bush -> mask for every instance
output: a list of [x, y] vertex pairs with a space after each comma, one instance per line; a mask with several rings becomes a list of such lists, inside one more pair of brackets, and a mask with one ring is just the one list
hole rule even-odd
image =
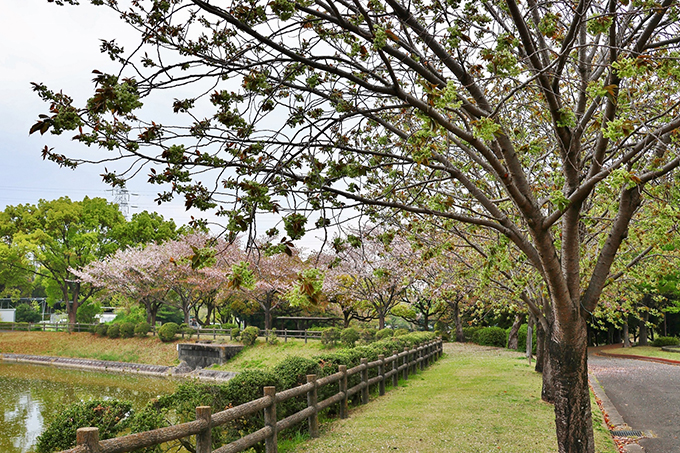
[[475, 334], [477, 331], [482, 329], [482, 327], [463, 327], [463, 332], [465, 339], [466, 342], [470, 342], [474, 341], [473, 338]]
[[254, 345], [256, 341], [259, 334], [259, 328], [253, 326], [249, 326], [244, 329], [240, 334], [241, 342], [246, 346], [250, 346]]
[[354, 348], [355, 344], [362, 336], [355, 328], [350, 327], [342, 330], [340, 334], [341, 340], [345, 346], [349, 348]]
[[660, 336], [655, 339], [651, 344], [651, 345], [655, 347], [672, 346], [680, 345], [680, 339], [676, 337]]
[[369, 344], [375, 341], [375, 336], [377, 332], [377, 329], [367, 328], [363, 329], [359, 332], [361, 341], [364, 344]]
[[185, 337], [189, 339], [196, 333], [196, 330], [191, 327], [186, 323], [181, 323], [183, 324], [180, 324], [178, 332], [181, 333], [183, 338]]
[[120, 324], [114, 324], [116, 323], [109, 325], [107, 332], [107, 336], [110, 338], [114, 339], [119, 337], [120, 335]]
[[125, 322], [121, 324], [120, 325], [120, 336], [123, 338], [131, 338], [134, 336], [135, 330], [135, 324], [134, 324], [130, 322]]
[[232, 339], [237, 339], [240, 337], [241, 331], [239, 327], [235, 327], [231, 329], [231, 335]]
[[16, 306], [15, 318], [16, 322], [20, 322], [35, 323], [40, 322], [42, 319], [41, 315], [30, 305], [26, 303], [23, 303]]
[[174, 341], [175, 337], [179, 330], [179, 325], [173, 322], [169, 322], [162, 325], [158, 330], [158, 335], [159, 339], [163, 342], [169, 342]]
[[151, 329], [149, 323], [145, 322], [147, 321], [142, 321], [136, 325], [134, 329], [134, 333], [135, 335], [140, 337], [144, 337], [149, 333]]
[[277, 345], [279, 342], [279, 340], [275, 327], [268, 332], [267, 338], [266, 340], [268, 344], [273, 345]]
[[237, 324], [233, 323], [226, 323], [222, 324], [218, 327], [224, 330], [232, 330], [235, 328], [239, 328], [239, 326]]
[[96, 335], [101, 336], [107, 336], [108, 329], [108, 325], [106, 324], [99, 324], [98, 326], [97, 324], [95, 331]]
[[499, 327], [485, 327], [475, 332], [472, 341], [480, 345], [490, 346], [505, 347], [507, 343], [507, 334], [505, 330]]
[[406, 335], [410, 332], [407, 329], [403, 328], [399, 328], [394, 331], [394, 336], [396, 337]]
[[394, 336], [394, 332], [392, 329], [386, 328], [380, 330], [376, 332], [375, 339], [379, 341], [380, 340]]
[[76, 430], [81, 427], [98, 427], [100, 439], [108, 439], [116, 436], [125, 429], [127, 418], [131, 411], [132, 406], [129, 402], [94, 400], [92, 401], [75, 403], [67, 407], [52, 421], [37, 439], [36, 452], [41, 453], [49, 453], [69, 449], [76, 445]]
[[340, 339], [340, 329], [333, 327], [329, 327], [322, 330], [321, 339], [322, 344], [329, 346], [335, 346]]
[[450, 342], [451, 340], [451, 333], [445, 330], [443, 331], [435, 330], [434, 335], [437, 337], [441, 337], [442, 341], [446, 342]]

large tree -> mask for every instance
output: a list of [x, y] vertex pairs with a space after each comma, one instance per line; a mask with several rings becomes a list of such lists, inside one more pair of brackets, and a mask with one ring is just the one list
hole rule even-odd
[[[549, 293], [544, 306], [550, 317], [550, 360], [555, 372], [555, 408], [560, 452], [594, 451], [586, 362], [586, 320], [594, 310], [634, 214], [650, 192], [673, 181], [671, 174], [680, 163], [676, 143], [680, 117], [679, 7], [670, 0], [660, 2], [597, 0], [539, 2], [440, 0], [258, 1], [147, 0], [131, 2], [129, 8], [113, 0], [93, 2], [114, 8], [143, 38], [130, 55], [114, 41], [104, 41], [101, 48], [122, 65], [119, 75], [96, 73], [96, 92], [83, 108], [74, 106], [72, 98], [37, 83], [34, 88], [52, 107], [31, 129], [42, 133], [78, 130], [77, 140], [150, 164], [150, 182], [173, 184], [161, 201], [179, 192], [189, 205], [205, 209], [219, 205], [233, 230], [245, 230], [258, 212], [283, 212], [285, 207], [323, 211], [317, 225], [327, 225], [334, 209], [361, 203], [371, 215], [386, 207], [434, 221], [454, 220], [474, 226], [464, 232], [474, 238], [474, 228], [489, 228], [501, 234], [537, 269]], [[171, 108], [180, 115], [176, 128], [144, 117], [142, 99], [153, 92], [181, 88]], [[304, 234], [305, 218], [295, 213], [285, 216], [286, 233], [294, 240]], [[614, 207], [603, 212], [593, 200], [600, 187], [614, 195]], [[45, 147], [44, 157], [71, 168], [80, 162]], [[595, 248], [582, 239], [596, 228], [605, 239]], [[124, 177], [107, 171], [105, 180], [122, 185]], [[580, 262], [586, 251], [592, 264], [582, 269]]]
[[15, 247], [24, 248], [30, 251], [31, 257], [38, 268], [37, 272], [45, 278], [49, 288], [53, 288], [57, 299], [61, 299], [65, 305], [70, 324], [75, 324], [78, 307], [92, 296], [96, 290], [94, 286], [80, 281], [74, 273], [92, 261], [102, 258], [116, 251], [119, 245], [113, 232], [114, 228], [125, 221], [117, 206], [109, 203], [105, 199], [85, 197], [82, 201], [71, 201], [67, 196], [56, 200], [48, 201], [42, 200], [36, 205], [8, 206], [0, 215], [0, 235]]

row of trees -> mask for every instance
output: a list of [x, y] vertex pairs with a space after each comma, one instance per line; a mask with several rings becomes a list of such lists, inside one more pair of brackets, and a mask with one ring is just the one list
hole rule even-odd
[[[655, 204], [659, 215], [646, 218], [677, 223], [670, 207], [680, 159], [677, 143], [680, 124], [680, 6], [672, 1], [557, 0], [552, 2], [400, 0], [311, 1], [262, 1], [144, 0], [129, 2], [91, 0], [107, 7], [141, 34], [131, 53], [111, 39], [100, 46], [120, 67], [115, 74], [97, 73], [95, 93], [83, 106], [75, 106], [72, 98], [38, 83], [34, 89], [51, 107], [30, 130], [58, 134], [72, 129], [78, 142], [102, 147], [102, 160], [128, 158], [136, 170], [142, 161], [150, 166], [150, 181], [171, 187], [160, 199], [182, 194], [189, 206], [220, 211], [234, 235], [247, 230], [258, 213], [283, 214], [289, 241], [303, 236], [310, 211], [316, 212], [317, 226], [327, 226], [344, 207], [359, 207], [374, 220], [384, 216], [407, 228], [421, 220], [474, 249], [490, 263], [495, 255], [501, 264], [485, 277], [514, 293], [535, 316], [546, 335], [544, 382], [554, 390], [544, 394], [555, 406], [559, 452], [594, 452], [587, 370], [587, 321], [613, 297], [603, 296], [620, 272], [652, 252], [643, 239], [645, 228], [633, 220], [646, 203]], [[148, 117], [142, 101], [154, 92], [169, 93], [177, 87], [175, 100], [167, 103], [177, 119], [175, 125]], [[44, 157], [73, 168], [83, 162], [45, 147]], [[106, 181], [122, 185], [125, 176], [105, 171]]]
[[89, 301], [100, 288], [81, 281], [76, 274], [77, 270], [96, 260], [105, 258], [121, 248], [177, 237], [181, 232], [174, 223], [155, 213], [144, 212], [136, 214], [127, 222], [120, 212], [118, 206], [100, 198], [85, 198], [81, 201], [71, 201], [67, 196], [51, 201], [42, 200], [36, 205], [7, 206], [0, 214], [0, 292], [3, 297], [16, 298], [29, 296], [46, 298], [50, 304], [62, 303], [71, 323], [75, 323], [78, 308]]

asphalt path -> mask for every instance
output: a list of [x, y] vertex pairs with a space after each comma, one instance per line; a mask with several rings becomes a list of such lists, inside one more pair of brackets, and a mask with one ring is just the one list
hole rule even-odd
[[639, 444], [644, 448], [646, 453], [680, 453], [680, 366], [633, 359], [627, 359], [589, 355], [589, 369], [597, 378], [608, 397], [631, 429], [654, 433], [652, 437], [640, 439]]

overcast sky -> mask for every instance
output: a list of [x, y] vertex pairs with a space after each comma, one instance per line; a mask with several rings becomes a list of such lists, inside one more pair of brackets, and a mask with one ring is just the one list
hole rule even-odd
[[[76, 98], [75, 105], [81, 105], [92, 92], [92, 69], [115, 72], [109, 57], [99, 52], [100, 39], [115, 39], [122, 44], [135, 42], [135, 36], [108, 8], [91, 6], [87, 0], [83, 0], [80, 6], [57, 6], [44, 0], [4, 0], [0, 17], [0, 189], [0, 210], [9, 205], [36, 203], [41, 199], [53, 199], [66, 195], [77, 201], [86, 196], [107, 198], [113, 202], [113, 195], [109, 187], [101, 181], [102, 168], [84, 166], [74, 170], [62, 168], [52, 162], [42, 160], [41, 150], [46, 144], [62, 154], [71, 155], [87, 152], [97, 153], [97, 147], [89, 150], [79, 143], [70, 141], [70, 133], [62, 137], [27, 133], [41, 113], [47, 113], [48, 107], [32, 91], [30, 82], [42, 82], [55, 91], [60, 89]], [[192, 215], [205, 218], [204, 212], [186, 212], [181, 200], [159, 206], [153, 201], [158, 192], [157, 187], [146, 184], [143, 175], [127, 184], [130, 191], [139, 195], [131, 197], [130, 204], [138, 207], [130, 212], [145, 210], [158, 212], [180, 224], [188, 223]], [[301, 245], [312, 248], [319, 242], [310, 237]]]

